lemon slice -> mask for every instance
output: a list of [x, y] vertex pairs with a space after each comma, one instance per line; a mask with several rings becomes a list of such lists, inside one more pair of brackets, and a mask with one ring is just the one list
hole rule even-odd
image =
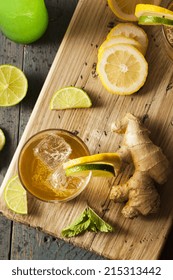
[[132, 38], [139, 42], [142, 48], [142, 53], [144, 53], [145, 55], [148, 45], [148, 38], [146, 33], [141, 27], [134, 25], [136, 24], [128, 23], [119, 23], [113, 28], [111, 30], [108, 34], [107, 39], [109, 39], [115, 36], [120, 35], [121, 35]]
[[10, 209], [16, 213], [21, 214], [27, 214], [27, 195], [25, 190], [21, 184], [17, 174], [9, 180], [5, 188], [4, 193], [4, 198], [6, 203], [9, 208]]
[[50, 108], [53, 110], [58, 110], [76, 108], [87, 108], [92, 106], [92, 103], [89, 97], [86, 92], [79, 88], [75, 87], [66, 87], [57, 91], [53, 96], [50, 103]]
[[5, 136], [1, 128], [0, 131], [0, 152], [2, 150], [5, 144]]
[[113, 165], [109, 164], [101, 164], [97, 163], [95, 164], [86, 164], [74, 166], [66, 169], [65, 172], [66, 176], [80, 177], [81, 176], [88, 176], [91, 171], [92, 171], [92, 176], [95, 177], [114, 177], [115, 175], [115, 173]]
[[77, 165], [92, 163], [105, 163], [114, 165], [114, 168], [117, 170], [119, 170], [121, 163], [121, 161], [119, 155], [116, 153], [99, 153], [101, 154], [96, 154], [88, 156], [81, 157], [70, 160], [64, 163], [63, 164], [63, 168], [65, 169], [76, 166]]
[[140, 16], [138, 20], [138, 23], [142, 25], [160, 25], [173, 26], [173, 20], [166, 18], [159, 17], [155, 16]]
[[18, 68], [14, 66], [10, 65], [0, 65], [0, 106], [4, 106], [4, 107], [8, 106], [12, 106], [18, 104], [25, 96], [27, 92], [28, 87], [28, 83], [26, 78], [23, 72]]
[[169, 19], [173, 20], [173, 11], [170, 10], [159, 6], [143, 4], [139, 4], [136, 6], [135, 13], [136, 17], [145, 16], [152, 16], [165, 17]]
[[114, 94], [125, 95], [129, 95], [134, 93], [138, 91], [144, 84], [147, 77], [148, 71], [148, 65], [144, 57], [137, 49], [130, 45], [124, 44], [118, 44], [104, 50], [101, 56], [98, 61], [97, 66], [97, 71], [103, 85], [108, 91]]
[[150, 4], [159, 5], [161, 2], [161, 0], [141, 0], [135, 0], [131, 1], [123, 0], [108, 0], [108, 4], [111, 9], [116, 16], [121, 19], [128, 21], [137, 21], [137, 17], [135, 15], [135, 8], [137, 4], [142, 3], [146, 4], [146, 3]]
[[111, 38], [105, 40], [99, 48], [98, 53], [98, 57], [99, 57], [104, 49], [112, 46], [116, 44], [123, 43], [132, 45], [138, 49], [139, 51], [143, 53], [143, 55], [145, 55], [144, 50], [140, 43], [136, 40], [132, 38], [121, 35], [116, 35], [118, 36], [115, 36]]

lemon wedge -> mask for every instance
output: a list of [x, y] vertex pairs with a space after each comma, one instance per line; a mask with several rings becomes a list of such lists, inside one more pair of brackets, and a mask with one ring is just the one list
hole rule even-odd
[[154, 16], [163, 17], [173, 20], [173, 11], [170, 10], [159, 6], [154, 5], [142, 4], [138, 4], [135, 9], [135, 14], [137, 18], [141, 17], [142, 16]]
[[159, 5], [161, 2], [161, 0], [141, 0], [135, 0], [131, 1], [123, 0], [108, 0], [108, 4], [110, 8], [117, 17], [124, 20], [129, 21], [137, 21], [137, 17], [135, 15], [135, 8], [137, 4], [141, 3], [146, 4], [146, 3], [150, 4]]
[[97, 65], [97, 71], [101, 81], [104, 87], [110, 92], [114, 94], [125, 95], [129, 95], [134, 93], [138, 91], [142, 87], [146, 80], [148, 72], [148, 65], [143, 55], [134, 47], [130, 45], [126, 44], [117, 44], [104, 50], [99, 58]]
[[19, 181], [18, 175], [15, 175], [9, 180], [5, 188], [4, 193], [4, 198], [7, 205], [9, 209], [10, 209], [16, 213], [21, 214], [27, 214], [27, 195], [25, 190], [21, 184], [20, 179]]
[[110, 164], [114, 166], [115, 170], [119, 170], [121, 165], [121, 161], [119, 155], [116, 153], [102, 153], [98, 154], [94, 154], [89, 156], [85, 156], [73, 159], [68, 161], [64, 163], [63, 162], [63, 167], [65, 170], [72, 167], [83, 164], [95, 163], [99, 163]]

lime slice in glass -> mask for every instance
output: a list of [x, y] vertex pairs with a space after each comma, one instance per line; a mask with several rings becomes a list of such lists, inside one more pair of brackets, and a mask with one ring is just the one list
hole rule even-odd
[[92, 176], [95, 177], [114, 177], [115, 175], [115, 173], [113, 165], [109, 164], [93, 163], [91, 164], [85, 164], [79, 165], [69, 168], [68, 167], [65, 171], [66, 176], [72, 176], [77, 177], [84, 176], [88, 176], [91, 171], [92, 171]]

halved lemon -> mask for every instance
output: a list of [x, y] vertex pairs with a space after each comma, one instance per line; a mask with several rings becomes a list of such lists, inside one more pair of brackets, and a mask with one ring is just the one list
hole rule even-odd
[[136, 5], [140, 3], [141, 4], [150, 4], [159, 5], [161, 2], [161, 0], [135, 0], [131, 1], [123, 0], [108, 0], [108, 4], [111, 9], [116, 16], [121, 19], [128, 21], [137, 21], [137, 17], [135, 15], [135, 9]]
[[9, 209], [10, 209], [16, 213], [21, 214], [27, 214], [27, 195], [25, 190], [21, 184], [21, 183], [17, 174], [9, 180], [5, 188], [4, 193], [4, 198], [7, 205]]
[[65, 172], [66, 176], [80, 177], [81, 176], [88, 176], [90, 172], [92, 172], [92, 176], [95, 177], [114, 177], [115, 175], [115, 173], [113, 165], [109, 164], [94, 163], [90, 164], [86, 164], [78, 165], [65, 169]]
[[2, 150], [5, 144], [5, 140], [6, 142], [4, 133], [2, 130], [3, 129], [0, 129], [0, 152]]
[[132, 38], [139, 42], [142, 48], [142, 53], [144, 53], [145, 55], [148, 45], [148, 38], [146, 32], [140, 27], [134, 24], [130, 23], [119, 23], [113, 28], [111, 30], [108, 34], [107, 39], [109, 39], [115, 36], [119, 35], [123, 36], [122, 35], [127, 37]]
[[148, 65], [143, 55], [134, 47], [130, 45], [126, 44], [117, 44], [104, 50], [99, 58], [97, 65], [97, 72], [104, 87], [110, 92], [114, 94], [125, 95], [129, 95], [134, 93], [138, 91], [142, 87], [146, 80], [148, 72]]
[[136, 40], [132, 38], [124, 36], [125, 35], [119, 35], [115, 36], [105, 40], [99, 48], [98, 53], [98, 57], [99, 57], [101, 53], [105, 48], [110, 47], [116, 44], [123, 43], [132, 45], [138, 49], [139, 51], [143, 53], [143, 55], [145, 55], [144, 50], [140, 43]]
[[92, 104], [91, 100], [88, 95], [85, 91], [79, 88], [75, 87], [64, 87], [57, 91], [53, 96], [50, 103], [50, 108], [53, 110], [58, 110], [76, 108], [88, 108], [92, 106]]
[[79, 165], [84, 164], [95, 163], [99, 163], [112, 164], [117, 172], [120, 168], [121, 164], [121, 160], [118, 154], [116, 153], [101, 153], [99, 154], [94, 154], [89, 156], [85, 156], [73, 159], [68, 161], [63, 164], [63, 168], [65, 169], [73, 167]]
[[26, 77], [22, 71], [18, 68], [14, 66], [10, 65], [0, 65], [0, 106], [4, 106], [4, 107], [8, 106], [12, 106], [18, 104], [25, 96], [27, 92], [28, 87], [28, 83]]
[[142, 4], [138, 4], [135, 9], [135, 14], [138, 19], [141, 16], [152, 16], [165, 17], [169, 19], [173, 20], [173, 11], [170, 10], [159, 6], [154, 5]]

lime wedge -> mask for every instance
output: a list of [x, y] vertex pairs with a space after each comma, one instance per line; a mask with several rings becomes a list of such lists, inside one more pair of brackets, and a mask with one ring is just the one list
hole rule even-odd
[[66, 176], [80, 177], [81, 176], [88, 176], [91, 171], [92, 171], [92, 176], [95, 177], [114, 177], [115, 175], [115, 173], [113, 165], [109, 164], [104, 164], [98, 163], [94, 164], [95, 163], [91, 164], [85, 164], [79, 165], [72, 167], [66, 169], [65, 172]]
[[2, 150], [5, 144], [5, 136], [1, 128], [0, 131], [0, 152]]
[[12, 106], [18, 104], [25, 96], [27, 92], [28, 87], [28, 83], [26, 78], [23, 72], [18, 68], [14, 66], [10, 65], [1, 65], [0, 68], [0, 106], [6, 107], [7, 106]]
[[138, 20], [138, 24], [145, 25], [163, 25], [172, 26], [173, 24], [173, 20], [166, 18], [159, 17], [153, 16], [140, 16]]
[[121, 161], [119, 155], [116, 153], [99, 153], [101, 154], [96, 154], [88, 156], [85, 156], [73, 159], [68, 161], [63, 164], [63, 168], [65, 169], [79, 165], [83, 164], [94, 163], [100, 163], [109, 164], [113, 165], [116, 170], [118, 170], [120, 169]]
[[10, 209], [16, 213], [21, 214], [27, 214], [27, 195], [25, 190], [21, 184], [20, 179], [19, 181], [18, 175], [15, 175], [9, 180], [5, 188], [4, 193], [4, 198], [6, 203], [9, 208]]
[[65, 87], [55, 92], [51, 100], [50, 105], [51, 110], [59, 110], [75, 108], [87, 108], [92, 106], [92, 103], [89, 97], [85, 91], [79, 88], [75, 87]]

